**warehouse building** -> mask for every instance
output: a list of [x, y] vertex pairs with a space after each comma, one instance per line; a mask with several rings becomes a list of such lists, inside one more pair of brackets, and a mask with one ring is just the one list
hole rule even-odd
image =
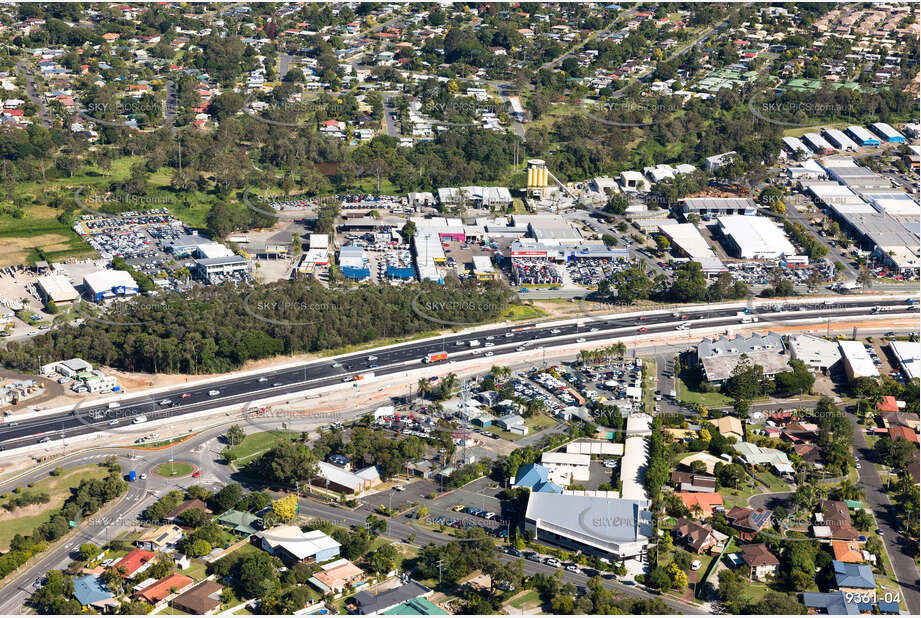
[[860, 147], [842, 131], [838, 129], [825, 129], [822, 133], [828, 142], [838, 150], [852, 151], [853, 152], [857, 150]]
[[705, 197], [703, 198], [686, 198], [679, 201], [682, 211], [686, 218], [688, 214], [696, 214], [704, 218], [733, 215], [745, 215], [749, 216], [757, 214], [757, 204], [750, 198], [719, 198]]
[[39, 278], [37, 282], [39, 291], [45, 303], [52, 302], [59, 306], [67, 305], [72, 303], [79, 299], [79, 294], [72, 284], [68, 280], [64, 275], [47, 275]]
[[536, 540], [608, 559], [620, 560], [640, 555], [644, 550], [652, 533], [652, 515], [645, 500], [614, 499], [591, 496], [572, 495], [539, 492], [530, 494], [525, 517], [525, 530], [530, 531]]
[[846, 132], [859, 146], [880, 146], [880, 140], [874, 136], [865, 128], [861, 126], [854, 125], [847, 127]]
[[817, 154], [829, 154], [836, 149], [820, 135], [817, 133], [807, 133], [803, 135], [802, 141], [811, 148], [811, 150]]
[[879, 212], [884, 213], [900, 222], [917, 221], [921, 218], [921, 207], [917, 201], [910, 195], [906, 193], [881, 193], [863, 193], [862, 197], [869, 202], [871, 206]]
[[784, 146], [789, 153], [794, 156], [810, 156], [811, 152], [802, 141], [794, 137], [786, 136], [782, 138]]
[[830, 341], [813, 335], [803, 334], [787, 339], [792, 359], [800, 360], [810, 369], [814, 371], [826, 371], [841, 360], [841, 353], [837, 342]]
[[363, 248], [355, 245], [346, 245], [341, 248], [339, 254], [339, 264], [342, 274], [347, 278], [356, 281], [361, 281], [369, 279], [371, 274], [367, 259]]
[[829, 178], [847, 186], [857, 192], [870, 189], [889, 189], [892, 185], [888, 179], [858, 164], [854, 159], [847, 157], [829, 157], [820, 160], [821, 164], [825, 168]]
[[704, 273], [710, 275], [728, 270], [701, 234], [699, 230], [695, 225], [688, 223], [680, 223], [670, 220], [659, 223], [659, 230], [670, 242], [677, 253], [700, 264]]
[[770, 218], [758, 216], [742, 216], [737, 215], [718, 218], [719, 230], [726, 240], [729, 250], [741, 259], [777, 259], [783, 256], [790, 257], [796, 255], [796, 250], [783, 232]]
[[104, 270], [85, 275], [83, 282], [87, 295], [96, 302], [119, 296], [131, 296], [139, 293], [138, 285], [128, 271], [112, 270]]
[[850, 380], [861, 377], [878, 377], [879, 373], [868, 352], [864, 344], [859, 341], [839, 341], [839, 344], [846, 374]]
[[473, 255], [472, 260], [473, 274], [476, 279], [481, 281], [496, 280], [498, 275], [496, 270], [491, 261], [490, 257], [485, 255]]
[[578, 230], [568, 221], [559, 215], [513, 215], [512, 220], [513, 226], [517, 228], [526, 227], [530, 237], [546, 245], [578, 244], [582, 241], [582, 237]]
[[883, 141], [891, 143], [905, 143], [905, 137], [887, 123], [881, 122], [875, 122], [870, 127], [873, 132], [880, 136]]
[[896, 359], [903, 374], [907, 380], [912, 380], [916, 378], [921, 378], [921, 342], [897, 341], [891, 341], [889, 345], [891, 352]]

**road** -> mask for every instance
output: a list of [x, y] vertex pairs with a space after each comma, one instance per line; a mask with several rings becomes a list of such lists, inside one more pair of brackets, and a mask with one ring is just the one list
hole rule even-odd
[[[421, 361], [428, 353], [447, 352], [449, 359], [432, 364], [437, 365], [495, 355], [497, 362], [502, 355], [539, 347], [543, 344], [561, 345], [633, 337], [674, 332], [677, 322], [687, 321], [698, 327], [727, 327], [739, 325], [736, 313], [742, 310], [740, 305], [725, 309], [685, 309], [693, 313], [685, 316], [677, 309], [678, 317], [665, 313], [628, 317], [614, 315], [594, 317], [587, 315], [584, 320], [559, 325], [538, 323], [512, 326], [500, 326], [336, 357], [282, 369], [268, 369], [260, 373], [229, 377], [192, 387], [180, 386], [154, 394], [141, 394], [120, 400], [117, 407], [111, 408], [97, 404], [81, 404], [73, 410], [20, 421], [11, 420], [0, 425], [0, 447], [8, 449], [102, 431], [116, 433], [142, 414], [148, 420], [171, 418], [224, 406], [248, 406], [259, 399], [296, 393], [350, 381], [363, 374], [388, 375], [420, 368]], [[908, 311], [905, 301], [856, 298], [831, 301], [827, 306], [813, 299], [787, 301], [783, 311], [764, 315], [761, 321], [782, 322], [807, 318], [855, 315], [854, 311], [879, 306]], [[472, 348], [469, 343], [475, 340], [481, 344]]]
[[32, 71], [24, 60], [19, 60], [16, 65], [17, 71], [25, 78], [27, 87], [26, 88], [27, 95], [30, 101], [38, 107], [42, 125], [47, 128], [51, 128], [51, 121], [43, 98], [36, 87]]

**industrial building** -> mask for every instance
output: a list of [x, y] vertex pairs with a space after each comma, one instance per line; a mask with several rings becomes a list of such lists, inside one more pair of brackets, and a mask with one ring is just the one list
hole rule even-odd
[[80, 295], [74, 287], [66, 277], [62, 275], [46, 275], [39, 278], [37, 282], [39, 291], [45, 303], [52, 302], [59, 306], [70, 304], [79, 299]]
[[704, 197], [700, 198], [686, 198], [678, 202], [685, 217], [693, 213], [705, 218], [732, 215], [755, 215], [757, 211], [757, 204], [750, 198], [725, 198]]
[[690, 223], [681, 223], [671, 220], [666, 220], [658, 224], [659, 230], [669, 241], [677, 253], [700, 264], [704, 273], [710, 275], [726, 271], [726, 267], [709, 245], [696, 226]]
[[624, 559], [637, 556], [643, 552], [652, 533], [652, 515], [648, 508], [648, 501], [561, 494], [549, 492], [530, 493], [525, 518], [525, 530], [531, 532], [536, 540], [610, 559]]
[[828, 154], [834, 151], [836, 149], [820, 135], [817, 133], [807, 133], [803, 135], [802, 140], [805, 144], [811, 148], [811, 150], [817, 154]]
[[83, 282], [87, 295], [96, 302], [119, 296], [131, 296], [139, 293], [138, 285], [128, 271], [112, 270], [104, 270], [85, 275]]
[[839, 341], [839, 344], [844, 364], [845, 372], [848, 378], [852, 380], [861, 377], [878, 377], [879, 373], [868, 352], [864, 344], [859, 341]]
[[492, 264], [490, 257], [485, 255], [474, 255], [472, 258], [473, 274], [476, 279], [481, 281], [494, 280], [498, 279], [498, 274], [495, 268]]
[[712, 156], [705, 158], [705, 169], [708, 171], [713, 172], [730, 162], [732, 156], [737, 154], [736, 151], [730, 151], [728, 152]]
[[884, 122], [875, 122], [870, 127], [873, 132], [880, 136], [883, 141], [891, 143], [905, 143], [905, 137], [897, 131], [890, 125]]
[[847, 127], [846, 132], [859, 146], [880, 146], [880, 140], [874, 136], [865, 128], [861, 126], [854, 125]]
[[339, 254], [339, 265], [342, 273], [346, 278], [357, 281], [369, 279], [371, 274], [367, 259], [364, 250], [361, 246], [353, 245], [346, 245], [341, 248]]
[[907, 380], [912, 380], [916, 378], [921, 378], [921, 342], [897, 341], [891, 341], [889, 344], [890, 350], [897, 361], [902, 372]]
[[568, 221], [559, 215], [513, 215], [512, 220], [512, 225], [517, 228], [525, 227], [530, 237], [546, 245], [578, 244], [582, 241], [582, 237], [578, 230]]
[[792, 156], [810, 156], [811, 152], [802, 141], [794, 137], [786, 136], [782, 138], [785, 147]]
[[788, 344], [792, 358], [801, 361], [811, 370], [825, 371], [829, 369], [841, 359], [841, 354], [838, 343], [812, 335], [803, 334], [788, 338]]
[[874, 189], [889, 189], [892, 185], [888, 179], [858, 164], [852, 157], [827, 157], [819, 161], [825, 169], [829, 178], [847, 186], [855, 191]]
[[199, 277], [205, 280], [212, 280], [216, 277], [220, 277], [238, 274], [244, 274], [249, 272], [249, 262], [245, 257], [234, 254], [227, 256], [203, 258], [195, 260], [195, 269]]
[[822, 134], [833, 147], [839, 150], [851, 151], [855, 151], [860, 147], [842, 131], [838, 129], [824, 129]]
[[746, 216], [733, 215], [718, 218], [719, 230], [726, 240], [727, 248], [738, 257], [744, 259], [777, 259], [784, 256], [789, 257], [796, 255], [796, 250], [787, 238], [784, 232], [770, 218], [758, 216]]

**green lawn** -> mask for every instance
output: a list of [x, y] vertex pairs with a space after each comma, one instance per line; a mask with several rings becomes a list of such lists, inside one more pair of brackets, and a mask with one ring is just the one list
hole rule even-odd
[[[33, 484], [31, 488], [23, 488], [24, 492], [34, 493], [47, 492], [51, 498], [49, 502], [43, 505], [34, 505], [28, 508], [30, 513], [35, 513], [35, 509], [41, 509], [38, 513], [30, 515], [17, 517], [15, 511], [11, 512], [4, 510], [0, 511], [3, 515], [0, 519], [0, 551], [8, 550], [10, 541], [17, 533], [25, 536], [31, 534], [35, 527], [50, 520], [53, 514], [70, 495], [72, 489], [77, 487], [83, 480], [104, 478], [107, 473], [106, 469], [94, 463], [65, 470], [64, 474], [58, 477], [49, 476]], [[0, 504], [5, 503], [7, 499], [0, 499]]]
[[196, 580], [197, 581], [203, 580], [207, 576], [206, 571], [206, 565], [202, 562], [198, 560], [192, 560], [189, 568], [182, 571], [183, 574]]
[[539, 319], [547, 314], [539, 308], [528, 305], [512, 305], [503, 312], [500, 317], [501, 320], [510, 320], [514, 321], [523, 320], [528, 320]]
[[520, 610], [525, 608], [525, 606], [539, 604], [541, 603], [540, 595], [538, 591], [532, 589], [511, 600], [508, 604]]
[[[528, 436], [553, 426], [556, 425], [557, 421], [545, 413], [540, 413], [525, 419], [525, 424], [529, 429]], [[511, 441], [516, 441], [525, 437], [502, 430], [496, 426], [488, 426], [483, 429], [499, 438]]]
[[270, 431], [248, 434], [241, 443], [230, 450], [236, 455], [235, 464], [240, 465], [245, 464], [256, 455], [261, 453], [267, 450], [287, 437], [290, 441], [298, 438], [300, 434], [296, 432]]
[[175, 478], [187, 476], [193, 473], [195, 469], [193, 465], [183, 462], [168, 462], [159, 465], [154, 468], [153, 472], [160, 476], [170, 478]]
[[713, 408], [731, 405], [732, 402], [730, 398], [718, 392], [701, 392], [692, 390], [681, 377], [676, 380], [676, 392], [678, 401], [684, 401], [692, 404], [697, 403], [708, 408]]

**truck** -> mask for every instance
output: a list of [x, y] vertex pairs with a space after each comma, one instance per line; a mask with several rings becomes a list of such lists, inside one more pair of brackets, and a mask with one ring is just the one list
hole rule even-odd
[[129, 482], [133, 482], [137, 480], [137, 474], [135, 470], [131, 470], [128, 474], [128, 478]]
[[120, 407], [120, 403], [116, 402], [112, 402], [108, 404], [108, 408], [111, 409], [119, 408]]
[[148, 420], [146, 416], [142, 415], [134, 418], [132, 421], [133, 424], [138, 424], [146, 422]]
[[431, 363], [441, 361], [447, 359], [447, 352], [438, 352], [434, 353], [430, 353], [423, 359], [423, 363]]
[[479, 340], [474, 339], [469, 342], [469, 347], [476, 347], [480, 346], [480, 344]]
[[758, 318], [751, 315], [745, 312], [738, 312], [736, 317], [738, 318], [740, 323], [748, 323], [757, 322]]

